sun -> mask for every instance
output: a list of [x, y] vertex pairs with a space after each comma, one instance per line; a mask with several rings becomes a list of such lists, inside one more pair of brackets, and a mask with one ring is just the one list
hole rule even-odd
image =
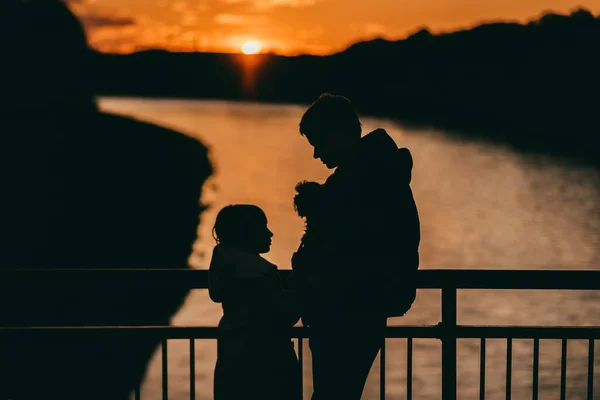
[[249, 41], [245, 43], [244, 43], [241, 48], [242, 53], [249, 55], [252, 54], [259, 54], [262, 49], [261, 44], [256, 41]]

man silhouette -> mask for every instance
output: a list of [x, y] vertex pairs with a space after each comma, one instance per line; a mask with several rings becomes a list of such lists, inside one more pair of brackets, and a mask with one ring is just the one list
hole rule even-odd
[[[201, 187], [212, 171], [205, 145], [178, 132], [99, 111], [94, 98], [93, 81], [93, 52], [89, 49], [80, 23], [63, 3], [55, 0], [3, 0], [0, 4], [0, 34], [4, 38], [3, 53], [2, 95], [0, 99], [0, 174], [2, 189], [0, 200], [0, 235], [2, 239], [0, 269], [109, 268], [188, 268], [188, 258], [197, 235]], [[142, 379], [146, 365], [161, 338], [110, 332], [73, 335], [32, 332], [16, 335], [8, 331], [0, 334], [0, 399], [126, 399]], [[171, 287], [150, 288], [127, 280], [115, 284], [94, 280], [64, 282], [47, 275], [45, 280], [35, 279], [24, 281], [0, 279], [0, 326], [29, 326], [168, 325], [171, 317], [183, 303], [188, 290]]]
[[355, 400], [360, 399], [371, 366], [384, 340], [387, 317], [403, 315], [410, 307], [415, 298], [414, 273], [418, 267], [418, 247], [420, 239], [419, 217], [410, 187], [412, 158], [408, 149], [398, 149], [392, 138], [382, 128], [361, 137], [361, 123], [350, 101], [342, 96], [323, 94], [306, 111], [300, 122], [300, 131], [314, 148], [314, 158], [319, 159], [330, 169], [337, 168], [324, 184], [320, 199], [320, 240], [304, 243], [292, 259], [294, 271], [299, 280], [304, 301], [303, 322], [310, 327], [310, 344], [313, 360], [314, 400], [334, 399]]

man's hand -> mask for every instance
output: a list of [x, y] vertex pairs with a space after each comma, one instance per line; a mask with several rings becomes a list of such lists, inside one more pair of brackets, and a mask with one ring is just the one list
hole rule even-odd
[[300, 262], [301, 256], [299, 253], [300, 252], [294, 252], [292, 256], [291, 261], [292, 270], [297, 271], [301, 270], [302, 268], [300, 267], [301, 261]]
[[297, 251], [293, 253], [291, 261], [292, 266], [292, 270], [296, 271], [300, 273], [306, 272], [307, 268], [306, 265], [308, 261], [305, 252], [304, 246], [305, 245], [301, 244]]

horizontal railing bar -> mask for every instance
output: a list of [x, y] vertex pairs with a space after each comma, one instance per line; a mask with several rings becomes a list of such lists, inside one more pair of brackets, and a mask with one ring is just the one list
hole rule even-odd
[[[73, 334], [124, 333], [140, 333], [147, 336], [155, 336], [159, 338], [180, 339], [215, 339], [218, 334], [218, 328], [213, 326], [208, 327], [204, 326], [194, 327], [160, 326], [118, 326], [60, 327], [0, 327], [0, 334], [5, 333], [25, 333], [29, 334], [42, 333]], [[438, 326], [395, 326], [387, 328], [387, 338], [404, 338], [408, 337], [429, 338], [437, 338]], [[310, 336], [310, 332], [309, 328], [303, 327], [293, 327], [292, 332], [292, 338], [305, 338]], [[354, 331], [350, 325], [346, 330], [350, 334]]]
[[[593, 326], [587, 327], [526, 326], [459, 326], [455, 327], [457, 339], [494, 338], [533, 339], [600, 339], [600, 327]], [[87, 333], [91, 334], [107, 332], [118, 333], [140, 333], [163, 338], [176, 339], [215, 339], [218, 334], [218, 328], [213, 326], [184, 327], [178, 326], [94, 326], [92, 327], [0, 327], [0, 333], [25, 333], [29, 334], [54, 332], [62, 334], [67, 333]], [[387, 326], [386, 331], [386, 338], [406, 338], [410, 337], [422, 339], [431, 338], [439, 338], [440, 328], [436, 326]], [[292, 332], [292, 338], [303, 338], [310, 337], [310, 328], [302, 327], [293, 327]], [[353, 334], [353, 328], [350, 324], [345, 330], [349, 334]]]
[[208, 270], [178, 268], [168, 269], [126, 269], [122, 268], [88, 269], [84, 268], [78, 269], [72, 269], [10, 269], [0, 270], [0, 284], [11, 284], [15, 281], [28, 282], [48, 282], [76, 280], [77, 281], [91, 281], [95, 284], [101, 285], [110, 284], [128, 286], [149, 286], [168, 287], [173, 286], [191, 289], [208, 289]]
[[600, 290], [600, 281], [588, 282], [589, 279], [600, 279], [600, 271], [596, 270], [495, 270], [473, 269], [471, 270], [420, 270], [417, 274], [417, 287], [423, 289], [447, 288], [468, 289], [507, 289], [530, 290]]
[[39, 327], [0, 327], [0, 334], [7, 333], [22, 333], [30, 335], [55, 333], [58, 334], [88, 334], [92, 335], [96, 334], [111, 333], [132, 334], [130, 333], [140, 334], [146, 336], [153, 336], [158, 338], [179, 339], [215, 339], [218, 334], [218, 328], [215, 326], [208, 327], [204, 326], [198, 327], [153, 326], [72, 326], [66, 327], [62, 326], [50, 327]]
[[459, 326], [455, 328], [457, 337], [463, 339], [490, 338], [534, 339], [600, 339], [600, 327], [563, 327], [541, 326], [516, 326], [518, 327], [508, 326], [504, 327], [500, 326]]
[[[594, 270], [469, 270], [454, 269], [450, 270], [430, 269], [418, 270], [416, 284], [418, 288], [427, 289], [455, 288], [460, 289], [500, 289], [543, 290], [600, 290], [600, 271]], [[195, 269], [5, 269], [0, 271], [0, 283], [10, 284], [9, 280], [41, 281], [56, 280], [91, 280], [96, 283], [110, 281], [117, 284], [136, 285], [176, 286], [192, 289], [206, 289], [208, 284], [208, 271]], [[284, 277], [289, 274], [291, 270], [281, 270]]]

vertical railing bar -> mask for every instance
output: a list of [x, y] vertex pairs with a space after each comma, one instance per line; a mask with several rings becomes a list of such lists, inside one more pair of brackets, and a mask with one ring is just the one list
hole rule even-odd
[[506, 400], [511, 400], [512, 388], [512, 338], [507, 338], [507, 342], [506, 369]]
[[[136, 370], [138, 370], [142, 367], [141, 356], [141, 352], [139, 346], [139, 345], [134, 344], [133, 349], [134, 347], [134, 362]], [[135, 400], [140, 400], [141, 398], [141, 392], [140, 388], [141, 384], [141, 380], [137, 382], [135, 386], [134, 393]]]
[[386, 373], [386, 341], [385, 336], [381, 344], [380, 353], [380, 400], [385, 400], [386, 396], [385, 384], [386, 376], [385, 371]]
[[480, 400], [485, 400], [485, 392], [486, 358], [486, 338], [481, 338], [480, 345]]
[[166, 338], [162, 340], [161, 349], [162, 347], [162, 400], [168, 400], [168, 359], [167, 340]]
[[[85, 383], [85, 350], [84, 352], [85, 346], [80, 345], [79, 353], [80, 371], [81, 376], [80, 377], [80, 399], [85, 399], [86, 388], [87, 386]], [[82, 340], [84, 339], [79, 339]]]
[[58, 359], [57, 353], [60, 346], [58, 339], [58, 335], [52, 335], [52, 339], [51, 343], [54, 342], [55, 344], [54, 348], [51, 352], [51, 374], [50, 372], [51, 380], [51, 399], [58, 400], [57, 395], [57, 384], [58, 386], [57, 380], [58, 376], [57, 369], [58, 371], [57, 364], [57, 357]]
[[407, 378], [406, 376], [407, 382], [407, 393], [406, 400], [412, 400], [412, 386], [413, 364], [413, 337], [408, 337], [407, 340]]
[[304, 386], [303, 379], [303, 338], [302, 334], [299, 334], [298, 339], [298, 355], [300, 367], [299, 366], [300, 372], [299, 370], [300, 376], [300, 387], [303, 394], [303, 384]]
[[[106, 349], [106, 351], [105, 358], [106, 356], [108, 362], [106, 363], [108, 367], [106, 373], [106, 392], [108, 395], [109, 399], [113, 397], [112, 381], [113, 377], [112, 370], [112, 358], [110, 349], [111, 347], [109, 343], [108, 349]], [[110, 339], [109, 342], [110, 343]]]
[[566, 378], [567, 356], [567, 339], [562, 337], [561, 360], [561, 396], [561, 400], [566, 400]]
[[189, 344], [190, 361], [189, 359], [190, 365], [190, 400], [195, 400], [195, 390], [196, 392], [195, 383], [195, 375], [196, 377], [195, 370], [195, 338], [191, 336]]
[[594, 363], [595, 355], [594, 342], [594, 338], [589, 339], [588, 360], [588, 377], [587, 400], [593, 400], [594, 384]]
[[23, 376], [22, 385], [23, 383], [22, 391], [23, 399], [28, 399], [29, 396], [28, 391], [28, 362], [29, 356], [27, 343], [28, 343], [26, 331], [23, 331], [21, 335], [21, 349], [22, 355], [21, 357], [23, 361], [22, 366], [22, 371]]
[[456, 338], [457, 306], [457, 291], [455, 286], [446, 286], [442, 288], [442, 314], [441, 329], [442, 351], [442, 400], [456, 400], [456, 382], [457, 378], [456, 371]]
[[538, 400], [539, 378], [539, 356], [540, 338], [534, 338], [533, 345], [534, 346], [533, 351], [533, 366], [532, 389], [532, 400]]

